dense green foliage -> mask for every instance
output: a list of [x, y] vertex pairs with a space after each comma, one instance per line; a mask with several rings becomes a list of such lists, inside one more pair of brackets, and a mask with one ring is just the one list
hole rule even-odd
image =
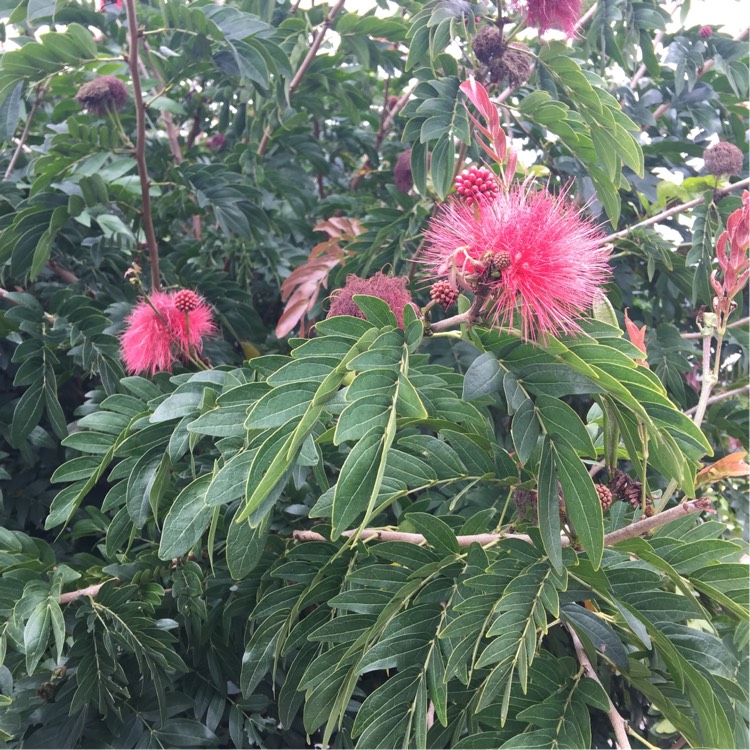
[[[0, 0], [7, 46], [0, 61], [0, 273], [0, 741], [9, 747], [564, 747], [613, 747], [617, 713], [631, 726], [631, 746], [748, 747], [748, 610], [746, 474], [740, 451], [747, 448], [747, 302], [740, 293], [727, 329], [710, 322], [717, 238], [742, 197], [702, 169], [702, 150], [715, 139], [746, 143], [747, 43], [692, 27], [666, 33], [667, 11], [655, 1], [598, 0], [571, 41], [543, 40], [511, 9], [503, 29], [530, 45], [534, 72], [511, 90], [476, 58], [471, 42], [498, 17], [496, 7], [460, 0], [377, 4], [377, 13], [265, 0], [136, 1], [151, 205], [164, 289], [195, 288], [213, 308], [220, 330], [202, 351], [211, 368], [178, 367], [173, 374], [125, 375], [117, 338], [153, 267], [137, 163], [138, 129], [125, 14], [81, 0]], [[405, 307], [403, 329], [382, 299], [355, 297], [364, 317], [325, 317], [326, 297], [352, 273], [409, 275], [415, 302], [426, 305], [431, 280], [411, 259], [422, 252], [422, 231], [464, 166], [486, 160], [471, 104], [458, 87], [472, 75], [488, 87], [525, 174], [556, 191], [566, 188], [611, 233], [613, 281], [581, 332], [525, 342], [517, 331], [472, 324], [434, 333], [412, 306]], [[107, 74], [126, 82], [130, 99], [120, 113], [83, 110], [75, 98], [82, 85]], [[645, 330], [647, 354], [625, 332], [625, 310]], [[406, 148], [412, 188], [397, 189], [394, 168]], [[698, 197], [695, 206], [634, 230], [637, 222]], [[365, 532], [373, 528], [423, 535], [422, 544]], [[686, 512], [657, 517], [697, 495], [709, 498]], [[627, 529], [656, 509], [648, 536]], [[712, 366], [718, 382], [698, 396]], [[609, 482], [616, 502], [601, 500]], [[494, 533], [471, 544], [462, 537]]]

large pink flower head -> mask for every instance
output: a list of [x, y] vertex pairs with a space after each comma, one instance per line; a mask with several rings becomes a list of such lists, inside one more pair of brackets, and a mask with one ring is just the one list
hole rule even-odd
[[153, 292], [147, 301], [141, 298], [126, 319], [127, 327], [121, 338], [121, 355], [127, 371], [132, 373], [170, 371], [177, 359], [187, 360], [192, 353], [199, 354], [202, 350], [204, 338], [216, 332], [216, 327], [211, 310], [204, 300], [194, 293], [184, 290], [170, 293]]
[[469, 206], [457, 201], [447, 203], [432, 220], [425, 235], [426, 245], [424, 260], [435, 276], [448, 279], [454, 288], [460, 287], [487, 297], [486, 307], [497, 325], [512, 324], [514, 313], [518, 312], [523, 335], [533, 340], [539, 334], [579, 330], [576, 320], [590, 308], [599, 289], [609, 279], [608, 248], [602, 247], [600, 230], [567, 202], [566, 195], [555, 196], [544, 190], [534, 191], [525, 185]]
[[514, 0], [513, 6], [521, 9], [525, 8], [527, 13], [527, 21], [529, 25], [537, 28], [541, 34], [550, 29], [557, 29], [564, 32], [570, 37], [575, 36], [575, 26], [581, 15], [581, 0]]

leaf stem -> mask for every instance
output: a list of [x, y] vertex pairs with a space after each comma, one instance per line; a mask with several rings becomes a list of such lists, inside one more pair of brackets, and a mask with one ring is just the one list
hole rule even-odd
[[[288, 89], [288, 97], [290, 98], [301, 82], [303, 77], [312, 63], [326, 33], [336, 16], [343, 8], [345, 0], [339, 0], [332, 8], [319, 28], [315, 36], [308, 52], [302, 63], [290, 82]], [[269, 124], [265, 129], [257, 150], [257, 155], [261, 156], [266, 152], [271, 135], [271, 128]], [[129, 3], [134, 0], [128, 0]]]

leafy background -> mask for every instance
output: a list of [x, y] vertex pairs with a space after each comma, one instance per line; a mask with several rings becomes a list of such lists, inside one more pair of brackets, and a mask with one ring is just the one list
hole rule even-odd
[[[153, 213], [165, 286], [196, 288], [214, 308], [223, 334], [206, 345], [211, 371], [124, 377], [117, 337], [139, 291], [123, 278], [133, 263], [149, 269], [133, 148], [136, 120], [132, 103], [115, 119], [83, 113], [73, 98], [82, 84], [105, 73], [129, 82], [125, 16], [84, 1], [0, 2], [7, 41], [0, 63], [0, 195], [0, 330], [2, 527], [0, 531], [0, 734], [10, 747], [304, 747], [318, 742], [343, 747], [592, 747], [613, 742], [610, 703], [630, 723], [632, 746], [747, 747], [747, 651], [746, 482], [729, 477], [698, 490], [711, 498], [718, 517], [689, 515], [612, 547], [604, 537], [640, 518], [640, 510], [618, 501], [603, 514], [589, 469], [598, 458], [631, 474], [656, 501], [672, 479], [691, 498], [699, 465], [747, 448], [747, 394], [712, 403], [700, 432], [684, 413], [697, 405], [701, 359], [694, 318], [713, 296], [708, 283], [716, 239], [740, 196], [717, 197], [699, 157], [715, 138], [746, 143], [747, 44], [717, 31], [703, 39], [697, 27], [665, 28], [671, 9], [654, 2], [599, 1], [570, 44], [520, 32], [537, 57], [531, 79], [512, 91], [494, 83], [504, 127], [528, 171], [556, 190], [572, 181], [576, 196], [615, 233], [610, 306], [584, 325], [584, 334], [533, 345], [510, 333], [475, 328], [461, 337], [423, 335], [423, 325], [408, 313], [404, 332], [378, 300], [359, 300], [367, 319], [331, 318], [305, 337], [349, 272], [365, 276], [382, 269], [410, 276], [416, 300], [427, 302], [427, 282], [410, 259], [420, 251], [421, 232], [465, 161], [482, 159], [458, 85], [471, 74], [488, 83], [470, 41], [497, 13], [492, 6], [468, 2], [378, 4], [378, 14], [265, 0], [137, 2]], [[743, 389], [748, 379], [747, 322], [728, 331], [717, 392]], [[365, 525], [423, 534], [425, 545], [341, 536]], [[635, 363], [643, 354], [621, 334], [625, 309], [647, 332], [649, 370]], [[509, 529], [531, 537], [463, 547], [457, 537]], [[700, 196], [694, 210], [633, 231], [633, 224]], [[562, 546], [558, 481], [578, 544]], [[413, 188], [398, 191], [393, 168], [407, 149]], [[516, 506], [517, 491], [539, 491], [535, 519]], [[748, 320], [743, 299], [734, 320]]]

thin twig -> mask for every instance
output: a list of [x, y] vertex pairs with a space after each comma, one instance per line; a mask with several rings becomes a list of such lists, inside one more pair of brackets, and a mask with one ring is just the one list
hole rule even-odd
[[[400, 97], [396, 100], [391, 108], [383, 118], [375, 141], [375, 150], [379, 149], [387, 133], [392, 126], [398, 114], [408, 102], [415, 86], [411, 86], [406, 89]], [[363, 165], [354, 176], [350, 184], [350, 189], [354, 190], [365, 176], [371, 163], [369, 155]]]
[[50, 261], [46, 264], [50, 271], [63, 281], [70, 284], [77, 283], [79, 279], [72, 271], [53, 261]]
[[150, 194], [149, 178], [145, 152], [146, 140], [146, 112], [141, 85], [138, 61], [138, 42], [139, 34], [135, 6], [135, 0], [125, 0], [127, 16], [129, 44], [129, 64], [132, 81], [136, 114], [136, 143], [134, 155], [137, 164], [140, 181], [142, 198], [142, 218], [150, 262], [152, 291], [159, 291], [161, 287], [158, 247], [153, 222]]
[[[626, 236], [635, 230], [653, 225], [673, 216], [684, 212], [700, 205], [704, 202], [705, 198], [701, 196], [683, 204], [680, 204], [662, 212], [641, 222], [609, 235], [602, 240], [603, 245]], [[750, 186], [750, 177], [739, 181], [715, 192], [715, 200], [719, 200], [733, 192]]]
[[586, 13], [575, 23], [574, 27], [576, 31], [580, 30], [594, 15], [597, 9], [597, 3], [593, 3]]
[[[306, 56], [289, 85], [288, 94], [290, 98], [301, 82], [302, 78], [312, 63], [326, 33], [336, 16], [344, 6], [345, 0], [339, 0], [336, 4], [330, 11], [318, 30], [309, 50]], [[265, 152], [269, 142], [271, 134], [271, 130], [270, 125], [266, 127], [258, 147], [257, 154], [262, 156]]]
[[4, 175], [3, 181], [7, 181], [12, 173], [19, 158], [28, 137], [33, 119], [39, 105], [43, 96], [46, 91], [46, 87], [44, 87], [40, 84], [37, 88], [34, 102], [28, 116], [23, 130]]
[[477, 292], [470, 308], [463, 313], [429, 324], [429, 330], [432, 332], [438, 332], [454, 328], [460, 325], [472, 323], [478, 316], [480, 311], [486, 300], [486, 295]]
[[[742, 327], [750, 323], [750, 317], [744, 317], [726, 325], [727, 329], [738, 327]], [[702, 334], [699, 332], [689, 332], [687, 333], [682, 333], [681, 336], [683, 339], [692, 340], [698, 340], [702, 338]]]
[[[653, 113], [653, 117], [655, 122], [669, 110], [672, 105], [672, 101], [661, 103]], [[711, 59], [704, 63], [701, 69], [697, 71], [696, 80], [710, 70], [715, 64], [715, 60]], [[734, 41], [741, 41], [746, 38], [750, 32], [750, 27], [745, 29], [737, 35], [733, 37]]]
[[[689, 514], [711, 510], [711, 500], [707, 498], [698, 498], [674, 507], [660, 514], [640, 520], [604, 536], [604, 546], [611, 546], [625, 540], [643, 535], [675, 519]], [[397, 541], [415, 544], [423, 544], [427, 541], [422, 534], [374, 528], [363, 529], [359, 536], [360, 540], [376, 539], [380, 541]], [[502, 533], [486, 533], [473, 535], [460, 535], [456, 537], [459, 547], [466, 547], [476, 543], [482, 546], [495, 543], [504, 539], [513, 538], [531, 542], [531, 538], [524, 534]], [[317, 532], [306, 530], [295, 530], [292, 537], [299, 541], [329, 541], [324, 535]], [[561, 539], [563, 548], [570, 545], [570, 539], [562, 534]], [[346, 537], [353, 535], [356, 530], [348, 530], [341, 534]]]
[[[646, 63], [642, 63], [634, 74], [629, 83], [629, 87], [631, 90], [635, 90], [639, 81], [645, 74], [647, 71]], [[662, 40], [664, 36], [664, 31], [659, 30], [655, 35], [653, 41], [653, 45], [659, 44]]]
[[[608, 715], [615, 735], [616, 746], [622, 750], [631, 750], [631, 746], [627, 734], [627, 724], [617, 710], [612, 701], [608, 697], [609, 703]], [[594, 680], [604, 689], [604, 688], [592, 664], [580, 639], [574, 629], [568, 623], [565, 626], [571, 637], [578, 660], [584, 670], [585, 675]]]
[[[706, 400], [706, 406], [719, 402], [726, 399], [750, 393], [750, 385], [746, 385], [741, 387], [719, 393], [709, 397]], [[697, 405], [685, 411], [685, 414], [690, 415], [695, 413], [699, 406]]]

